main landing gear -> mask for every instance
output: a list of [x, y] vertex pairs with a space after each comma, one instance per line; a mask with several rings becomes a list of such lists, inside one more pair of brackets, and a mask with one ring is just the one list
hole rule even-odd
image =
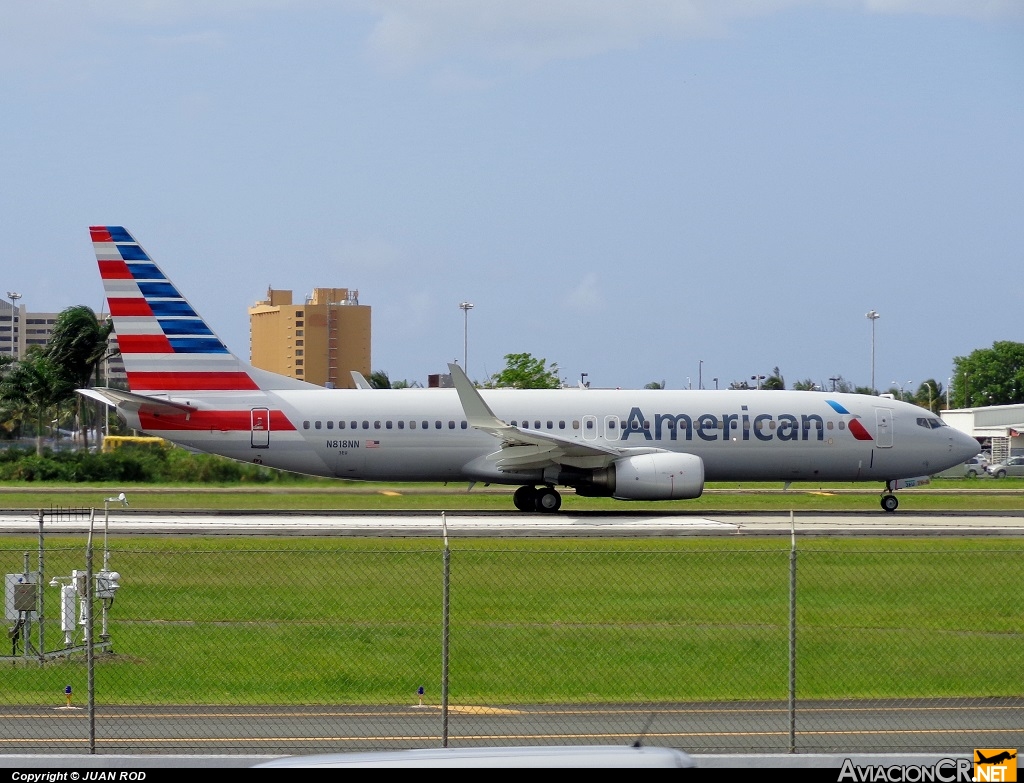
[[880, 500], [881, 507], [885, 512], [892, 513], [898, 508], [899, 502], [898, 498], [893, 494], [892, 485], [893, 482], [887, 480], [884, 492]]
[[561, 496], [552, 486], [546, 486], [538, 488], [527, 485], [519, 487], [513, 494], [513, 503], [519, 511], [536, 511], [548, 513], [555, 513], [561, 506]]

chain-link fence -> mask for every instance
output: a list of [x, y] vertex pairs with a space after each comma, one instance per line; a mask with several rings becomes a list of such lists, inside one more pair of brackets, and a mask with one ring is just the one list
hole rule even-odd
[[1024, 746], [1024, 623], [1020, 611], [1022, 539], [807, 539], [794, 546], [780, 538], [451, 539], [347, 538], [154, 538], [121, 536], [106, 552], [100, 539], [87, 559], [81, 540], [51, 536], [39, 550], [31, 539], [0, 539], [0, 562], [6, 563], [7, 645], [0, 660], [0, 753], [306, 753], [488, 744], [646, 744], [678, 747], [690, 752], [910, 752]]

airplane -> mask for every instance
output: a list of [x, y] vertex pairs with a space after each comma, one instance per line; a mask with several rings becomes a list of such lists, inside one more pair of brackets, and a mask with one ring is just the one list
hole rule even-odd
[[981, 764], [988, 764], [997, 765], [1002, 762], [1016, 758], [1016, 752], [1006, 751], [1005, 750], [997, 754], [990, 758], [985, 757], [981, 752], [982, 751], [976, 749], [975, 752], [978, 757], [976, 763]]
[[557, 512], [562, 503], [557, 486], [573, 488], [577, 495], [632, 500], [679, 500], [699, 497], [708, 481], [884, 481], [881, 505], [887, 513], [897, 510], [896, 490], [964, 461], [980, 451], [978, 442], [922, 408], [885, 396], [786, 390], [636, 390], [577, 388], [547, 390], [477, 389], [457, 363], [448, 364], [455, 389], [376, 390], [361, 382], [357, 390], [329, 389], [253, 367], [231, 353], [132, 235], [121, 226], [92, 226], [90, 232], [130, 390], [86, 388], [77, 393], [112, 405], [128, 426], [188, 448], [296, 473], [363, 481], [452, 482], [517, 485], [512, 501], [519, 511]]

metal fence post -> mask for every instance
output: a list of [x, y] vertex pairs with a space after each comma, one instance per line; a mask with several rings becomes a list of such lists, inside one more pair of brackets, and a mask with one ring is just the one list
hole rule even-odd
[[442, 628], [442, 658], [441, 691], [442, 741], [442, 747], [448, 747], [448, 675], [449, 653], [449, 623], [450, 601], [450, 552], [447, 533], [445, 513], [442, 512], [443, 546], [443, 585]]
[[790, 513], [791, 523], [791, 547], [789, 561], [789, 703], [789, 753], [796, 752], [796, 646], [796, 598], [797, 554], [795, 534], [795, 516], [792, 509]]

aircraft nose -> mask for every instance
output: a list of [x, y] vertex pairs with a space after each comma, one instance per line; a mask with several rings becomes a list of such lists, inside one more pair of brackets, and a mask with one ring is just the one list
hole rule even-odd
[[963, 462], [977, 455], [981, 450], [978, 441], [968, 434], [955, 430], [951, 439], [952, 449], [954, 453], [958, 455], [959, 461]]

